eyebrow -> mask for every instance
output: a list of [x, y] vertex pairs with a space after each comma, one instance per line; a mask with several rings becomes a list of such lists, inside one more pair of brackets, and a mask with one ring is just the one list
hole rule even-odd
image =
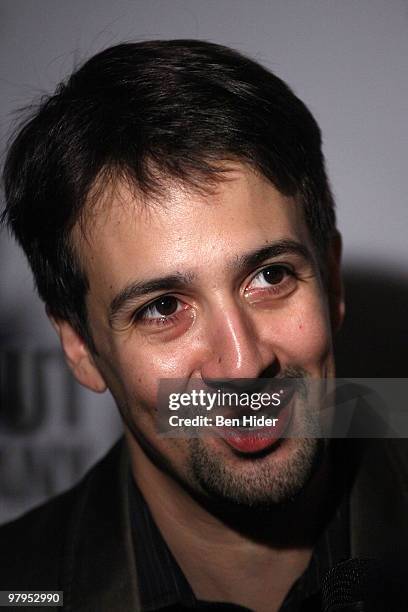
[[280, 240], [282, 241], [277, 241], [238, 257], [233, 262], [232, 266], [241, 270], [255, 267], [266, 260], [278, 257], [282, 255], [293, 254], [299, 256], [307, 262], [313, 262], [313, 258], [311, 252], [304, 244], [291, 240]]
[[[161, 291], [166, 291], [183, 290], [193, 282], [196, 277], [195, 273], [191, 271], [184, 273], [176, 272], [176, 273], [143, 281], [137, 281], [128, 285], [117, 294], [110, 303], [108, 320], [111, 328], [114, 320], [127, 303], [140, 297], [146, 295]], [[293, 254], [299, 256], [307, 262], [312, 262], [313, 258], [309, 249], [304, 245], [298, 242], [290, 240], [280, 240], [235, 258], [227, 265], [231, 268], [238, 272], [252, 269], [265, 261], [282, 255]]]

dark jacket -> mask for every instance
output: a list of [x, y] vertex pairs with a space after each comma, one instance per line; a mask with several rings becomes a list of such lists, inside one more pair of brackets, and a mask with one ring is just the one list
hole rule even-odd
[[[136, 572], [128, 514], [127, 484], [128, 472], [128, 459], [124, 442], [120, 441], [101, 462], [96, 465], [75, 488], [17, 520], [0, 528], [0, 590], [60, 590], [64, 592], [64, 610], [75, 612], [137, 612], [140, 608], [136, 578]], [[385, 554], [404, 553], [408, 548], [408, 440], [369, 440], [350, 496], [351, 554], [355, 557], [376, 557]]]

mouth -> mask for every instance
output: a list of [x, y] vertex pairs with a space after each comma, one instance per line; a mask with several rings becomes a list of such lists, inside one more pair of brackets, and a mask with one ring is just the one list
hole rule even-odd
[[[263, 408], [258, 411], [250, 410], [238, 410], [230, 413], [226, 419], [227, 425], [218, 428], [218, 435], [222, 438], [223, 442], [239, 454], [252, 456], [269, 452], [278, 447], [290, 426], [294, 410], [294, 396], [296, 388], [296, 383], [286, 381], [278, 386], [281, 399], [279, 406]], [[232, 427], [229, 423], [233, 423]]]

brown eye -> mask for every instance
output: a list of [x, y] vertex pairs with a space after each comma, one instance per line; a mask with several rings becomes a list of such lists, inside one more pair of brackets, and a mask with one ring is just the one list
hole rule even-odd
[[178, 312], [181, 307], [181, 303], [176, 297], [164, 295], [151, 303], [136, 314], [135, 320], [144, 321], [162, 321]]
[[296, 284], [296, 278], [294, 273], [288, 266], [277, 264], [273, 264], [260, 271], [253, 278], [246, 290], [248, 296], [251, 292], [264, 291], [266, 296], [273, 292], [273, 297], [278, 297], [283, 294], [287, 294], [289, 290], [294, 288]]
[[158, 314], [162, 316], [169, 316], [173, 314], [177, 311], [178, 307], [178, 301], [175, 297], [171, 296], [165, 296], [157, 300], [154, 305]]
[[262, 271], [263, 278], [267, 283], [272, 285], [281, 283], [285, 277], [287, 271], [284, 267], [280, 266], [272, 266]]

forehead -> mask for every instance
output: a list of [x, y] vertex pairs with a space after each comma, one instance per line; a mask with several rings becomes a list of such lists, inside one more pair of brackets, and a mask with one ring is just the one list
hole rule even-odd
[[112, 285], [140, 276], [155, 275], [191, 268], [199, 269], [214, 263], [226, 265], [247, 250], [261, 247], [263, 243], [284, 239], [295, 240], [311, 245], [301, 205], [292, 198], [283, 196], [269, 181], [242, 164], [229, 164], [229, 168], [222, 175], [222, 179], [207, 189], [201, 190], [170, 181], [165, 185], [161, 195], [151, 199], [145, 198], [123, 183], [118, 183], [102, 192], [84, 216], [85, 232], [84, 236], [76, 229], [74, 237], [87, 276]]

